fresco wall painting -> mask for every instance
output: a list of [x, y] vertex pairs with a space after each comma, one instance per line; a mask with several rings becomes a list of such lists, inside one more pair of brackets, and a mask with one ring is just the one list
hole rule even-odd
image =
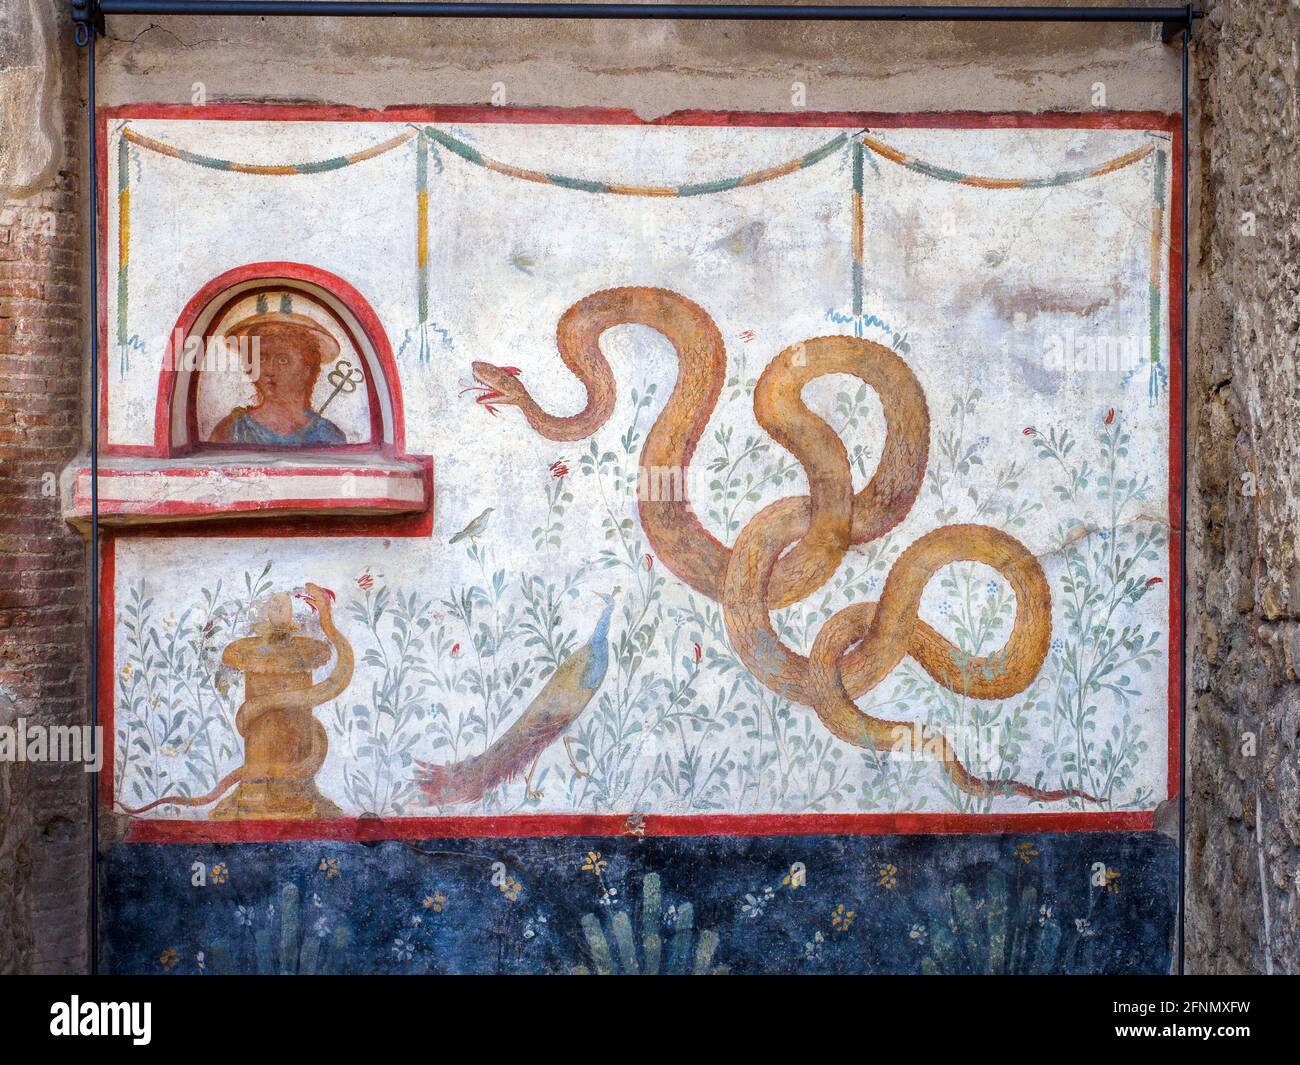
[[[103, 863], [105, 967], [127, 971], [740, 972], [1168, 971], [1175, 914], [1176, 845], [1156, 827], [1178, 790], [1178, 367], [1176, 125], [1165, 115], [774, 115], [690, 113], [647, 124], [624, 112], [155, 106], [117, 109], [105, 117], [101, 435], [104, 544], [100, 695], [115, 752], [100, 795], [117, 836]], [[71, 484], [71, 517], [84, 517], [86, 470]]]

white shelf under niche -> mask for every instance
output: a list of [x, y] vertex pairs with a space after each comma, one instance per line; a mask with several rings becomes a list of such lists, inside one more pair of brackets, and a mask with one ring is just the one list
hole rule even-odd
[[[142, 525], [176, 521], [197, 521], [255, 517], [377, 515], [421, 513], [432, 506], [432, 463], [390, 458], [377, 453], [226, 452], [206, 451], [173, 458], [102, 456], [99, 463], [98, 497], [100, 525]], [[91, 470], [83, 460], [66, 468], [62, 476], [64, 519], [84, 529], [91, 519]]]

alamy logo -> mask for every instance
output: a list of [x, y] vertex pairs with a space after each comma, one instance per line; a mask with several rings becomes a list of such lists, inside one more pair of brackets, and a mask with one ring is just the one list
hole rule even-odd
[[134, 1045], [148, 1045], [151, 1038], [151, 1003], [116, 1003], [82, 1002], [74, 994], [69, 1002], [54, 1002], [51, 1007], [50, 1033], [54, 1036], [130, 1036]]
[[0, 762], [82, 762], [85, 772], [98, 772], [102, 766], [102, 726], [54, 725], [29, 724], [26, 718], [19, 716], [14, 725], [0, 725]]
[[206, 341], [197, 335], [184, 336], [183, 332], [178, 329], [173, 332], [171, 344], [167, 347], [163, 362], [163, 369], [181, 372], [241, 372], [254, 382], [260, 378], [260, 338], [256, 336], [232, 338], [221, 336], [208, 337]]
[[1142, 363], [1144, 354], [1141, 341], [1137, 336], [1116, 336], [1088, 333], [1076, 333], [1072, 330], [1063, 335], [1052, 335], [1047, 338], [1044, 353], [1044, 365], [1047, 370], [1066, 372], [1132, 372]]

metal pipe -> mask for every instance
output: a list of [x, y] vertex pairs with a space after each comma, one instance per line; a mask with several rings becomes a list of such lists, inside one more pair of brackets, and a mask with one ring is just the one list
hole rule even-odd
[[823, 21], [846, 22], [881, 21], [1137, 23], [1171, 23], [1182, 25], [1201, 14], [1184, 7], [1118, 7], [1002, 6], [968, 7], [913, 5], [892, 6], [756, 4], [699, 4], [420, 2], [367, 2], [315, 0], [100, 0], [96, 8], [105, 15], [169, 15], [535, 19], [763, 21]]
[[1182, 301], [1180, 320], [1181, 417], [1181, 496], [1178, 534], [1180, 551], [1179, 634], [1179, 794], [1179, 845], [1178, 868], [1179, 905], [1177, 936], [1177, 972], [1185, 976], [1187, 728], [1187, 552], [1186, 548], [1187, 506], [1188, 409], [1189, 267], [1189, 57], [1192, 23], [1190, 3], [1187, 20], [1182, 36], [1181, 75], [1181, 147], [1180, 160], [1181, 190], [1180, 207], [1181, 253], [1180, 274]]
[[[99, 668], [100, 534], [99, 523], [98, 472], [99, 448], [98, 415], [99, 405], [98, 212], [97, 155], [95, 89], [95, 33], [87, 33], [85, 43], [88, 58], [87, 79], [88, 108], [89, 224], [90, 408], [91, 529], [90, 546], [90, 639], [88, 676], [91, 734], [100, 745]], [[102, 767], [89, 775], [90, 826], [89, 915], [88, 945], [91, 975], [99, 971], [99, 885], [98, 862], [99, 784]]]

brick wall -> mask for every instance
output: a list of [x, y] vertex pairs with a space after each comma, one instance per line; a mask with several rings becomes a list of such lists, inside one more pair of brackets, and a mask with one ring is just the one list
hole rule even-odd
[[[52, 161], [35, 172], [33, 185], [0, 201], [0, 723], [80, 724], [86, 722], [87, 558], [84, 540], [62, 521], [56, 483], [58, 472], [80, 448], [84, 330], [80, 112], [75, 96], [75, 54], [63, 66], [72, 84], [45, 101], [54, 136]], [[87, 968], [88, 777], [79, 766], [0, 763], [0, 972], [77, 972]]]

